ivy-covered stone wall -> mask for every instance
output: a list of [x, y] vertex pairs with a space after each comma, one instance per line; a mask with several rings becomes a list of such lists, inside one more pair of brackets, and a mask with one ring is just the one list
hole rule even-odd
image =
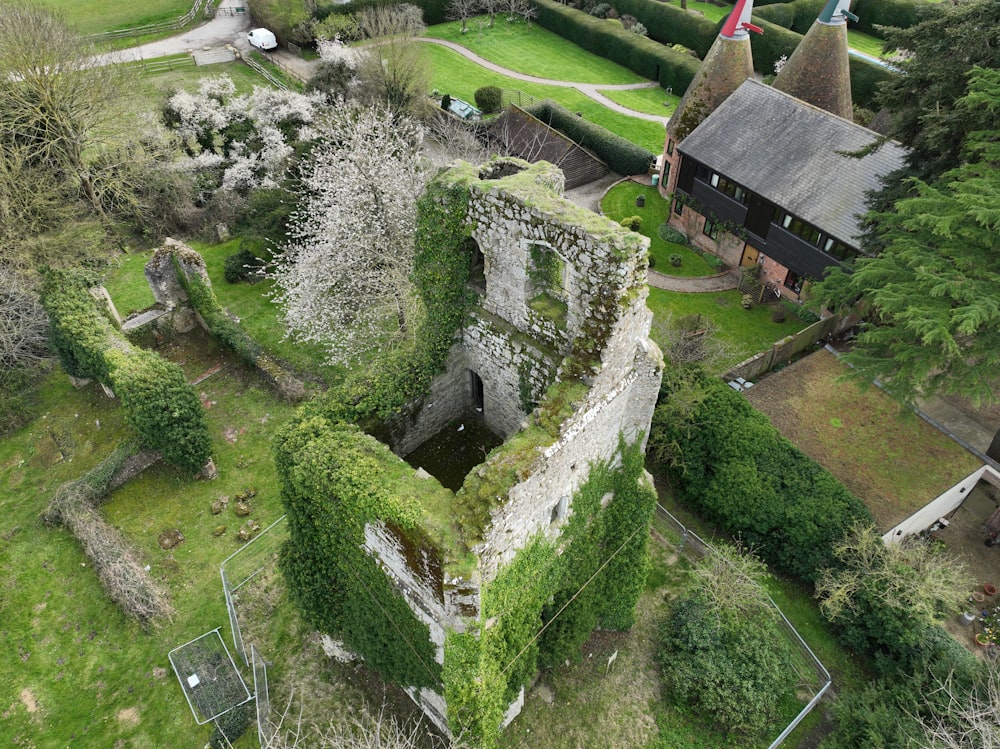
[[[642, 470], [643, 452], [662, 373], [662, 357], [648, 337], [651, 315], [645, 305], [646, 239], [561, 198], [562, 174], [551, 165], [503, 159], [482, 167], [460, 164], [437, 176], [420, 205], [417, 263], [428, 328], [415, 337], [426, 342], [395, 368], [380, 368], [369, 384], [360, 382], [306, 406], [277, 444], [292, 537], [282, 557], [293, 598], [320, 630], [339, 637], [388, 679], [401, 684], [434, 722], [479, 746], [494, 747], [502, 724], [518, 714], [524, 689], [538, 668], [573, 658], [593, 627], [627, 628], [645, 579], [648, 523], [656, 498]], [[357, 421], [386, 438], [397, 453], [471, 405], [469, 370], [482, 378], [486, 423], [508, 438], [452, 492], [409, 466], [349, 422]], [[485, 284], [468, 284], [478, 251], [482, 256]]]

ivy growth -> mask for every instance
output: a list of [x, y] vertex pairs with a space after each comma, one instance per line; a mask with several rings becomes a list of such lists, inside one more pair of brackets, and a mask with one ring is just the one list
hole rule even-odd
[[655, 505], [655, 494], [643, 479], [643, 456], [639, 444], [619, 444], [622, 466], [593, 465], [587, 481], [572, 498], [573, 511], [556, 543], [537, 535], [493, 581], [482, 587], [482, 620], [478, 630], [447, 635], [443, 676], [452, 732], [469, 737], [483, 747], [496, 747], [504, 711], [538, 668], [581, 657], [581, 646], [595, 626], [621, 630], [633, 625], [635, 604], [643, 587], [648, 566], [648, 524]]

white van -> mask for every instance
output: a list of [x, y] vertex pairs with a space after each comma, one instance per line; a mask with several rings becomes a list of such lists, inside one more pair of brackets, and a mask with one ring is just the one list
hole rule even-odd
[[264, 28], [252, 29], [248, 34], [248, 42], [253, 46], [263, 50], [271, 50], [277, 47], [277, 42], [274, 33]]

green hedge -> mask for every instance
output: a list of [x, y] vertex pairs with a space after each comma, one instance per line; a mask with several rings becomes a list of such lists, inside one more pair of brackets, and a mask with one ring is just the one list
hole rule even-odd
[[852, 9], [859, 18], [856, 29], [883, 39], [885, 34], [878, 27], [882, 26], [887, 27], [908, 28], [921, 21], [923, 9], [936, 4], [923, 0], [858, 0]]
[[547, 99], [525, 108], [530, 113], [547, 124], [563, 133], [576, 142], [594, 153], [614, 171], [623, 175], [646, 174], [655, 155], [599, 125], [590, 122], [578, 116], [551, 100]]
[[[856, 0], [851, 10], [860, 18], [857, 23], [852, 22], [851, 27], [879, 38], [884, 38], [884, 33], [878, 28], [883, 26], [905, 28], [916, 24], [921, 19], [921, 9], [933, 4], [923, 0]], [[766, 19], [774, 23], [802, 34], [806, 33], [825, 5], [825, 0], [792, 0], [791, 2], [756, 0], [754, 10], [754, 17]]]
[[702, 15], [688, 12], [678, 6], [652, 0], [616, 0], [614, 6], [620, 13], [635, 16], [647, 29], [650, 37], [656, 41], [667, 45], [678, 44], [693, 50], [702, 58], [706, 55], [718, 33], [718, 24]]
[[675, 371], [666, 374], [651, 428], [650, 449], [669, 476], [680, 500], [728, 533], [738, 536], [766, 561], [783, 571], [810, 581], [832, 562], [832, 544], [845, 536], [856, 521], [872, 522], [866, 506], [826, 471], [779, 434], [764, 415], [752, 408], [745, 398], [718, 379], [701, 374], [683, 374]]
[[755, 4], [753, 15], [758, 19], [764, 19], [774, 24], [790, 30], [795, 22], [795, 7], [793, 3], [783, 2], [760, 6]]
[[65, 370], [73, 376], [99, 379], [112, 389], [120, 401], [129, 424], [136, 430], [145, 446], [160, 452], [165, 460], [193, 472], [199, 470], [209, 459], [211, 446], [203, 409], [193, 388], [188, 384], [180, 367], [150, 351], [135, 348], [113, 328], [106, 316], [101, 313], [82, 280], [72, 274], [53, 270], [46, 274], [42, 292], [42, 302], [50, 316], [53, 346]]
[[687, 88], [698, 69], [699, 61], [685, 53], [676, 51], [652, 39], [632, 33], [615, 24], [608, 23], [583, 12], [561, 5], [553, 0], [533, 0], [538, 12], [538, 24], [571, 41], [588, 51], [611, 60], [642, 76], [659, 82], [664, 88], [671, 87], [679, 93]]
[[353, 0], [342, 4], [337, 3], [318, 5], [313, 12], [313, 17], [319, 20], [333, 14], [341, 15], [355, 13], [370, 7], [390, 6], [402, 4], [411, 4], [423, 9], [424, 23], [431, 25], [442, 23], [448, 20], [446, 8], [448, 0]]

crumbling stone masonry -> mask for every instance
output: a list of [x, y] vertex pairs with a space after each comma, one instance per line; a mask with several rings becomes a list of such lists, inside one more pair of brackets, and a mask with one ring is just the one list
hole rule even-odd
[[[642, 583], [648, 520], [653, 505], [651, 483], [640, 466], [660, 382], [663, 358], [648, 334], [652, 315], [646, 307], [647, 239], [562, 198], [562, 174], [554, 165], [505, 159], [480, 167], [458, 163], [437, 178], [440, 183], [463, 186], [469, 196], [464, 222], [473, 245], [471, 281], [480, 301], [455, 339], [444, 373], [435, 380], [429, 392], [387, 427], [385, 438], [397, 456], [406, 454], [453, 419], [477, 412], [506, 442], [470, 473], [462, 490], [451, 495], [453, 518], [463, 518], [457, 541], [444, 541], [436, 526], [409, 528], [372, 518], [365, 523], [363, 547], [428, 632], [442, 683], [407, 689], [437, 726], [484, 744], [520, 711], [526, 686], [537, 667], [538, 648], [574, 647], [548, 644], [534, 634], [543, 627], [543, 608], [586, 585], [560, 566], [584, 546], [594, 570], [593, 621], [575, 635], [576, 649], [593, 626], [627, 627]], [[601, 561], [617, 576], [598, 591]], [[520, 586], [513, 580], [537, 562], [538, 572], [525, 573], [532, 583]], [[502, 651], [524, 641], [527, 655]], [[554, 414], [559, 421], [543, 430], [538, 425]], [[533, 585], [544, 586], [522, 596]]]

